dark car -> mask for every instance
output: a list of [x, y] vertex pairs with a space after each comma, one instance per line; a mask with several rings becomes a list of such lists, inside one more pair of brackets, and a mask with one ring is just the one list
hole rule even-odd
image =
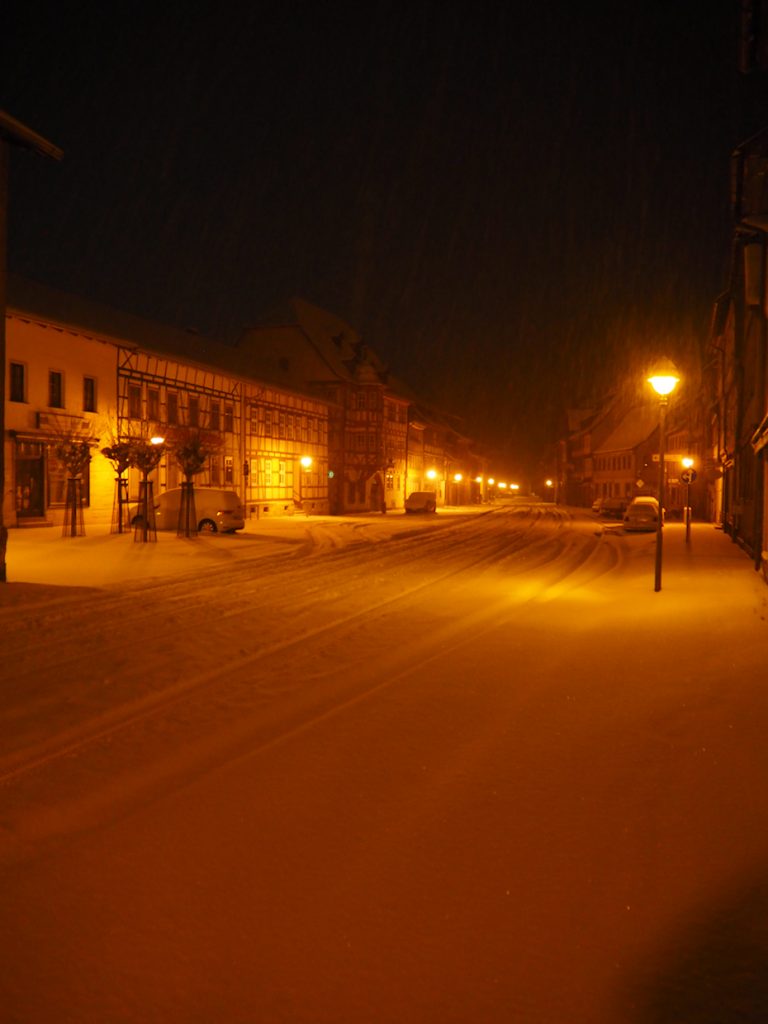
[[602, 516], [621, 519], [627, 506], [626, 500], [618, 497], [605, 497], [596, 499], [592, 506], [592, 511]]

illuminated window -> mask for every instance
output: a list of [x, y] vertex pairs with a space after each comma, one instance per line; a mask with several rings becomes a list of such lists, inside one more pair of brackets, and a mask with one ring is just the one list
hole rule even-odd
[[[67, 485], [70, 475], [64, 463], [57, 458], [50, 447], [47, 460], [48, 498], [48, 506], [53, 507], [60, 507], [66, 505], [67, 491]], [[87, 507], [90, 503], [90, 483], [89, 466], [87, 466], [81, 474], [81, 491], [83, 503]]]

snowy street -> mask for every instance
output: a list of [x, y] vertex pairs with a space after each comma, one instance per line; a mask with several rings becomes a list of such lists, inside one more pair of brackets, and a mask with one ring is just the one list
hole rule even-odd
[[104, 533], [64, 539], [54, 530], [13, 531], [8, 546], [8, 584], [1, 588], [0, 925], [6, 938], [0, 971], [0, 1020], [22, 1024], [498, 1024], [679, 1024], [762, 1020], [766, 1003], [768, 816], [767, 587], [746, 556], [710, 524], [694, 524], [689, 546], [680, 523], [665, 527], [663, 590], [653, 593], [654, 534], [631, 535], [585, 511], [523, 501], [503, 507], [443, 510], [436, 516], [305, 517], [250, 523], [241, 535], [182, 539], [163, 533], [152, 546]]

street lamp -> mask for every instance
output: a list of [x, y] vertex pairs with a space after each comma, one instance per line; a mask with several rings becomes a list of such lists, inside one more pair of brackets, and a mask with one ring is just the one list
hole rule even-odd
[[299, 475], [299, 506], [303, 509], [303, 472], [308, 472], [313, 464], [313, 460], [312, 457], [305, 455], [299, 459], [300, 466]]
[[671, 361], [665, 360], [653, 370], [647, 379], [659, 397], [659, 463], [658, 508], [656, 537], [655, 576], [654, 590], [658, 593], [661, 589], [662, 561], [662, 541], [664, 506], [664, 490], [665, 480], [664, 471], [666, 415], [669, 396], [673, 391], [680, 379], [677, 369]]

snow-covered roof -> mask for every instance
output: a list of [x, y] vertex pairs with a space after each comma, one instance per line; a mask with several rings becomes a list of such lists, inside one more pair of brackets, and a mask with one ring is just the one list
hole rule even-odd
[[659, 414], [657, 406], [653, 405], [635, 407], [625, 414], [613, 431], [600, 443], [594, 447], [594, 453], [626, 451], [631, 450], [648, 439], [658, 425]]

